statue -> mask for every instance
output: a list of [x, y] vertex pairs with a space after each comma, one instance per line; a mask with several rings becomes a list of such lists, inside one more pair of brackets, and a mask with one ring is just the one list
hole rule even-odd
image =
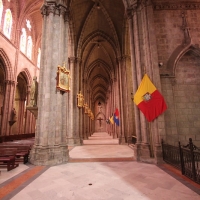
[[38, 77], [34, 76], [32, 85], [31, 86], [30, 95], [30, 99], [29, 106], [34, 107], [38, 106], [37, 105], [38, 90], [38, 85], [37, 78]]
[[11, 120], [12, 122], [16, 122], [17, 120], [17, 114], [15, 108], [13, 108], [11, 112]]

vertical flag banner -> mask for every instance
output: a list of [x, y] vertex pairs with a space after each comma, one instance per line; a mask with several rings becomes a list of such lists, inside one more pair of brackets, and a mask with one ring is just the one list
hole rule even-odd
[[119, 125], [119, 113], [118, 109], [116, 109], [114, 115], [114, 122], [115, 122], [118, 127]]
[[157, 89], [153, 84], [149, 78], [147, 74], [145, 74], [141, 82], [139, 87], [134, 96], [134, 102], [145, 116], [148, 121], [150, 122], [152, 121], [164, 112], [167, 108], [165, 101], [163, 97]]

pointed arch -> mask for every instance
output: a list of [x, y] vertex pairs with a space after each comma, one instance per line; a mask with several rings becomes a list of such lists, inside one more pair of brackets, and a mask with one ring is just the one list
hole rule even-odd
[[105, 121], [106, 119], [106, 117], [104, 113], [100, 112], [99, 111], [95, 117], [95, 119], [97, 119], [99, 115], [103, 115]]
[[[107, 20], [110, 27], [113, 33], [114, 40], [115, 46], [116, 55], [118, 55], [115, 57], [119, 57], [121, 55], [119, 41], [117, 34], [115, 30], [114, 25], [111, 19], [110, 18], [110, 17], [106, 10], [103, 6], [102, 4], [101, 6], [101, 10]], [[81, 31], [80, 38], [78, 42], [77, 52], [77, 56], [80, 56], [81, 54], [82, 46], [84, 42], [84, 33], [88, 23], [92, 17], [94, 12], [95, 12], [96, 8], [96, 6], [95, 4], [89, 13], [86, 19], [82, 29]]]
[[110, 79], [111, 79], [111, 73], [112, 73], [110, 65], [109, 65], [104, 61], [102, 59], [98, 59], [91, 63], [92, 64], [88, 66], [87, 69], [85, 67], [85, 77], [83, 78], [88, 79], [89, 79], [90, 76], [92, 72], [96, 66], [96, 65], [101, 64], [102, 68], [103, 67], [107, 74]]
[[167, 66], [167, 70], [169, 74], [170, 75], [175, 76], [175, 70], [178, 62], [182, 57], [185, 54], [189, 51], [192, 51], [196, 56], [200, 57], [200, 48], [193, 45], [189, 45], [185, 46], [183, 45], [181, 45], [177, 47], [171, 55], [168, 61]]
[[4, 67], [5, 65], [4, 71], [5, 69], [5, 80], [13, 80], [13, 74], [12, 70], [11, 63], [7, 55], [3, 49], [1, 47], [0, 50], [0, 59], [2, 60]]
[[32, 78], [30, 73], [28, 69], [27, 68], [23, 68], [19, 73], [18, 76], [21, 72], [23, 74], [26, 80], [28, 86], [30, 86], [32, 82]]

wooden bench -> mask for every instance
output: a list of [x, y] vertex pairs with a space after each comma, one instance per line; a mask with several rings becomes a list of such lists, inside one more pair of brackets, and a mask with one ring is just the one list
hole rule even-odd
[[7, 168], [7, 171], [9, 171], [19, 166], [19, 164], [15, 163], [15, 158], [17, 151], [17, 149], [15, 148], [11, 148], [13, 149], [0, 149], [0, 167], [5, 168]]
[[15, 156], [16, 158], [16, 162], [18, 163], [23, 162], [24, 164], [28, 162], [28, 158], [31, 147], [30, 145], [16, 145], [6, 144], [4, 145], [0, 145], [0, 149], [3, 149], [16, 148], [17, 151]]

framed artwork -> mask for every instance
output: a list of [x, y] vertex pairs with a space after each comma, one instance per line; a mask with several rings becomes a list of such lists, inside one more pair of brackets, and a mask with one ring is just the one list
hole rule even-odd
[[82, 93], [81, 94], [81, 90], [79, 94], [77, 94], [77, 107], [80, 107], [78, 108], [84, 107], [84, 97]]
[[64, 63], [63, 67], [59, 65], [58, 64], [57, 71], [57, 87], [56, 85], [57, 89], [58, 89], [64, 92], [66, 92], [70, 91], [70, 79], [71, 79], [70, 75], [70, 71], [66, 69], [65, 65]]

